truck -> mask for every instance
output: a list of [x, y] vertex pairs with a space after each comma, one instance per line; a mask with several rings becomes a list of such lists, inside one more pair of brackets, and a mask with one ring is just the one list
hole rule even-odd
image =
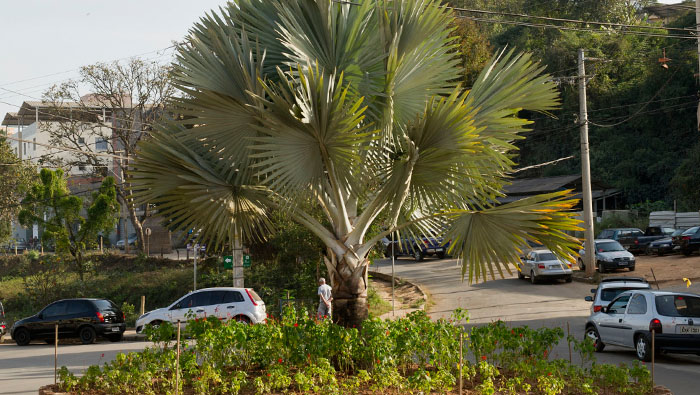
[[650, 226], [643, 232], [640, 230], [634, 232], [630, 232], [619, 237], [617, 241], [630, 252], [634, 254], [646, 253], [648, 247], [651, 242], [664, 238], [670, 237], [675, 230], [675, 229], [669, 227], [655, 226]]

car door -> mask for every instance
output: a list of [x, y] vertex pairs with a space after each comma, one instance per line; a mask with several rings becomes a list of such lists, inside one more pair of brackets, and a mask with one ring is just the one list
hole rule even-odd
[[[194, 314], [195, 318], [200, 319], [207, 317], [207, 309], [210, 308], [213, 291], [201, 291], [193, 294], [192, 311]], [[214, 308], [211, 308], [212, 313]]]
[[222, 305], [222, 316], [226, 319], [230, 319], [238, 315], [246, 313], [246, 303], [244, 303], [244, 298], [240, 291], [231, 290], [225, 292], [224, 300]]
[[172, 323], [176, 323], [177, 321], [186, 322], [186, 315], [188, 311], [192, 309], [193, 297], [194, 294], [189, 294], [182, 298], [170, 307], [168, 316]]
[[59, 324], [59, 336], [65, 332], [65, 326], [61, 324], [65, 319], [66, 307], [68, 303], [65, 301], [58, 301], [46, 307], [41, 314], [41, 319], [36, 324], [36, 329], [33, 331], [32, 336], [36, 335], [36, 337], [43, 338], [53, 338], [55, 335], [55, 325]]
[[646, 315], [648, 310], [648, 302], [646, 296], [640, 293], [636, 293], [632, 295], [626, 311], [625, 316], [621, 324], [625, 328], [620, 331], [621, 336], [620, 341], [622, 345], [629, 347], [634, 347], [634, 329], [644, 328], [649, 326], [649, 319]]
[[626, 293], [619, 296], [610, 303], [604, 313], [599, 315], [598, 330], [603, 343], [608, 343], [622, 345], [622, 340], [631, 328], [625, 329], [625, 325], [623, 323], [628, 303], [631, 295]]
[[91, 321], [90, 312], [93, 309], [90, 303], [86, 300], [70, 300], [72, 301], [67, 301], [65, 315], [59, 327], [59, 332], [64, 336], [71, 336], [77, 333], [79, 327], [83, 324]]

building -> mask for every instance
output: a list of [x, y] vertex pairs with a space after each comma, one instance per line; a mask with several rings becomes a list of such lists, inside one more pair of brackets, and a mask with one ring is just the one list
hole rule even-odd
[[[532, 196], [556, 192], [566, 190], [573, 190], [575, 199], [582, 199], [582, 175], [569, 175], [563, 176], [515, 179], [511, 180], [512, 184], [505, 187], [505, 191], [506, 197], [499, 199], [499, 202], [506, 203]], [[592, 180], [591, 185], [592, 189], [593, 207], [593, 212], [596, 217], [602, 217], [603, 211], [610, 210], [618, 210], [622, 206], [623, 202], [620, 190], [597, 180]], [[583, 204], [582, 200], [574, 210], [579, 211], [583, 211]]]

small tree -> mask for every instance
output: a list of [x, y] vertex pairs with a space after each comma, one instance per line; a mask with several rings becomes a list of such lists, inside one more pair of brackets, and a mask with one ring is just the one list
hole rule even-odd
[[0, 137], [0, 244], [3, 244], [9, 240], [12, 233], [12, 224], [17, 217], [20, 207], [20, 201], [36, 177], [36, 170], [30, 165], [22, 161], [12, 152], [11, 148], [4, 138]]
[[19, 221], [24, 226], [38, 225], [45, 231], [41, 242], [54, 241], [58, 253], [70, 253], [75, 262], [77, 271], [82, 281], [84, 274], [84, 251], [90, 247], [95, 247], [99, 232], [108, 233], [114, 228], [118, 205], [116, 198], [115, 183], [113, 177], [106, 177], [97, 191], [92, 194], [92, 202], [84, 209], [85, 203], [82, 198], [70, 194], [63, 171], [59, 169], [54, 171], [47, 169], [42, 169], [39, 176], [40, 181], [33, 185], [22, 203], [22, 209], [19, 214]]

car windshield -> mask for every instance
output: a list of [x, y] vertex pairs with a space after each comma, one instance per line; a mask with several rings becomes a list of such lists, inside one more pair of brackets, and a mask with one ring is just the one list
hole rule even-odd
[[97, 307], [99, 311], [112, 310], [117, 311], [118, 307], [114, 305], [111, 301], [107, 300], [94, 300], [93, 302]]
[[598, 252], [606, 252], [625, 251], [624, 247], [622, 247], [622, 245], [615, 241], [611, 241], [607, 242], [597, 242], [596, 245]]
[[697, 297], [685, 295], [665, 295], [661, 296], [656, 296], [655, 301], [658, 313], [664, 316], [675, 317], [700, 317], [700, 297]]
[[684, 230], [678, 230], [674, 231], [671, 235], [672, 236], [678, 236], [682, 234], [682, 233], [686, 231]]
[[541, 262], [546, 261], [550, 261], [557, 260], [556, 256], [552, 253], [540, 253], [538, 254], [538, 258], [537, 260]]
[[601, 291], [601, 295], [600, 297], [602, 301], [611, 301], [615, 298], [622, 293], [626, 291], [636, 289], [640, 289], [638, 288], [606, 288]]
[[683, 232], [682, 235], [691, 235], [697, 232], [700, 227], [692, 227]]

